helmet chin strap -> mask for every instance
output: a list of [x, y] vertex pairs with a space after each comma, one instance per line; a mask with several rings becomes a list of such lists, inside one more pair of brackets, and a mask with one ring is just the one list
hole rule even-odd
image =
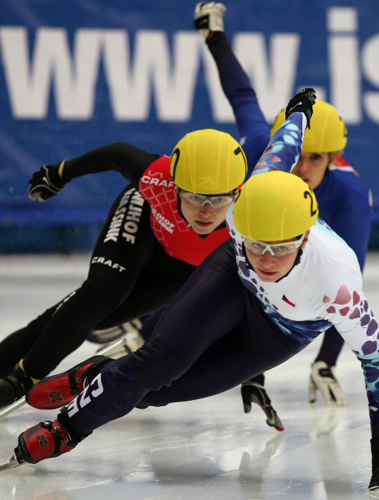
[[184, 215], [183, 214], [181, 207], [181, 199], [178, 193], [177, 202], [177, 209], [179, 214], [187, 223], [188, 224], [189, 224]]
[[283, 279], [289, 275], [296, 265], [300, 264], [301, 257], [303, 253], [303, 252], [302, 248], [299, 248], [297, 256], [293, 265], [289, 271], [283, 276], [276, 281], [277, 282], [281, 281]]

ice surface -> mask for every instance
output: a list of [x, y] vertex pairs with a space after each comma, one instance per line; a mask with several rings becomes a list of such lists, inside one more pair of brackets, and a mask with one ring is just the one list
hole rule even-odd
[[[39, 464], [1, 473], [0, 500], [236, 500], [290, 499], [307, 500], [341, 499], [348, 500], [368, 498], [367, 485], [370, 478], [369, 423], [363, 377], [359, 363], [346, 346], [339, 360], [337, 374], [349, 398], [348, 408], [326, 408], [320, 400], [312, 409], [306, 404], [309, 367], [319, 346], [319, 341], [285, 364], [267, 373], [267, 389], [286, 429], [284, 433], [279, 433], [266, 425], [263, 413], [257, 406], [247, 416], [243, 412], [238, 388], [205, 400], [171, 405], [167, 407], [138, 410], [98, 430], [68, 455]], [[66, 257], [14, 257], [0, 257], [0, 339], [20, 327], [78, 286], [85, 277], [89, 258], [84, 256]], [[6, 462], [11, 455], [19, 433], [29, 426], [56, 414], [24, 407], [0, 422], [0, 460]], [[370, 254], [365, 274], [365, 291], [375, 312], [379, 315], [379, 255]], [[87, 342], [60, 365], [59, 371], [94, 353], [96, 346]]]

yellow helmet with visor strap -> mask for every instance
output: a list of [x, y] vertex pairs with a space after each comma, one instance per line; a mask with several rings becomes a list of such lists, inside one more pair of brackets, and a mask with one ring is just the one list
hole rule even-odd
[[253, 175], [243, 186], [239, 197], [234, 206], [234, 223], [237, 230], [246, 238], [253, 240], [271, 242], [287, 240], [300, 236], [313, 226], [317, 220], [319, 213], [317, 200], [313, 191], [304, 181], [295, 175], [280, 171], [271, 172]]
[[176, 185], [183, 190], [193, 193], [212, 195], [227, 193], [236, 189], [244, 182], [247, 172], [247, 161], [245, 153], [239, 143], [229, 134], [216, 130], [206, 129], [192, 132], [185, 135], [175, 147], [171, 157], [170, 171]]

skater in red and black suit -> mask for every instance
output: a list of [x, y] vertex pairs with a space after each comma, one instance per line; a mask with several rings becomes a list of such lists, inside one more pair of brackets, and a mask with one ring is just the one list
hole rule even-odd
[[[43, 201], [58, 193], [66, 183], [81, 175], [113, 169], [122, 173], [131, 183], [117, 198], [110, 211], [91, 258], [88, 277], [80, 287], [26, 326], [8, 336], [0, 345], [1, 372], [0, 387], [0, 406], [8, 405], [22, 396], [33, 383], [49, 374], [65, 357], [79, 347], [91, 331], [97, 328], [107, 328], [149, 313], [166, 305], [205, 257], [229, 237], [225, 224], [226, 211], [236, 197], [247, 173], [246, 157], [238, 142], [228, 134], [213, 130], [199, 130], [186, 135], [176, 146], [171, 157], [151, 154], [124, 143], [114, 144], [97, 149], [71, 161], [64, 161], [57, 165], [42, 167], [32, 178], [29, 189], [30, 199]], [[264, 147], [257, 139], [257, 156]]]

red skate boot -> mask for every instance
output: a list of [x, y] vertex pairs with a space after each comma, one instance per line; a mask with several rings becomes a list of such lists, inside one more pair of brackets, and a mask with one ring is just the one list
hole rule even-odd
[[112, 359], [105, 356], [98, 355], [91, 358], [75, 366], [69, 370], [60, 374], [47, 377], [36, 384], [28, 391], [25, 397], [28, 404], [33, 407], [39, 409], [56, 409], [66, 405], [70, 402], [87, 387], [92, 380], [100, 371], [102, 367]]
[[53, 422], [49, 421], [42, 422], [34, 426], [29, 428], [19, 435], [17, 448], [15, 450], [15, 455], [19, 464], [26, 462], [31, 464], [35, 464], [45, 459], [59, 456], [70, 451], [76, 447], [81, 438], [75, 439], [72, 438], [65, 427], [57, 419]]

